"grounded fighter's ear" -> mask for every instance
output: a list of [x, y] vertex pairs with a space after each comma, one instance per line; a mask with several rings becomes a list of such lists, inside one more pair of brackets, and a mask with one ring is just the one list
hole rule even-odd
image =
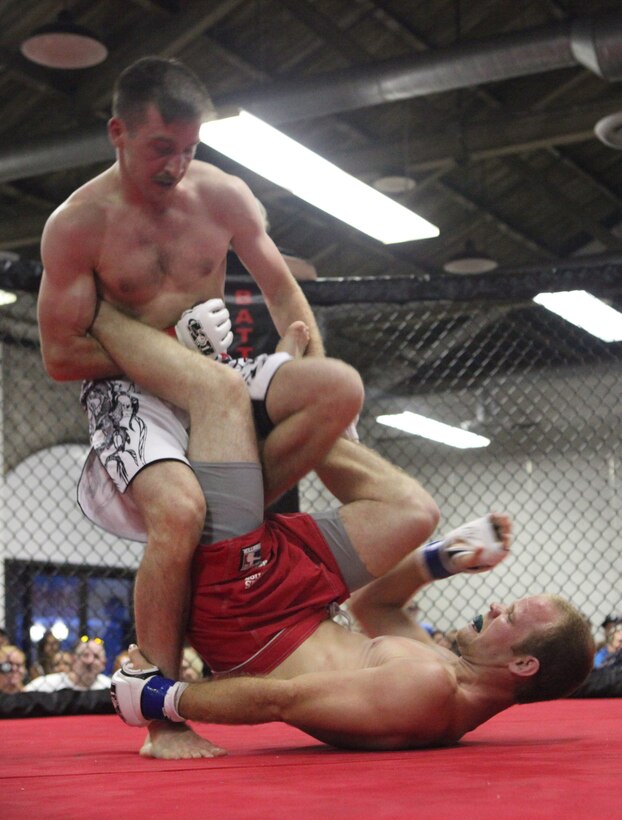
[[509, 663], [509, 668], [512, 673], [520, 677], [529, 677], [534, 675], [539, 671], [540, 663], [536, 657], [528, 655], [517, 657]]

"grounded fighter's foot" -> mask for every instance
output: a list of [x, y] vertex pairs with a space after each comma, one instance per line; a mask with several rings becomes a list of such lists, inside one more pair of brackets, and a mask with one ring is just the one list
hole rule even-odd
[[462, 572], [478, 573], [491, 569], [506, 558], [510, 550], [511, 523], [508, 515], [494, 513], [464, 525], [451, 532], [439, 541], [435, 541], [421, 547], [417, 550], [422, 568], [430, 580], [443, 578]]
[[157, 721], [150, 724], [149, 733], [140, 751], [140, 756], [161, 759], [179, 759], [210, 758], [223, 756], [227, 754], [226, 750], [217, 746], [199, 735], [187, 724], [176, 724]]
[[276, 346], [276, 352], [284, 352], [289, 354], [294, 358], [302, 358], [308, 345], [310, 339], [310, 335], [308, 327], [303, 321], [294, 321], [288, 328], [285, 334]]

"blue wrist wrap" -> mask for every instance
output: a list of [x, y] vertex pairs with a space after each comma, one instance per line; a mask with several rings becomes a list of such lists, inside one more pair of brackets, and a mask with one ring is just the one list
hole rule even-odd
[[145, 718], [152, 720], [169, 720], [164, 713], [164, 701], [167, 691], [174, 685], [175, 681], [164, 677], [155, 675], [150, 678], [146, 683], [141, 694], [141, 710]]
[[425, 546], [423, 550], [427, 567], [431, 575], [435, 579], [442, 579], [450, 576], [452, 573], [446, 568], [441, 559], [441, 550], [438, 548], [444, 544], [443, 540], [432, 542]]

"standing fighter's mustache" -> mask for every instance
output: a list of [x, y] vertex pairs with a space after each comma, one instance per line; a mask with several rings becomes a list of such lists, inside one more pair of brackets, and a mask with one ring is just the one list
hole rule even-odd
[[156, 183], [171, 186], [169, 185], [174, 185], [178, 182], [177, 178], [173, 177], [169, 175], [160, 175], [162, 176], [157, 176], [153, 178]]

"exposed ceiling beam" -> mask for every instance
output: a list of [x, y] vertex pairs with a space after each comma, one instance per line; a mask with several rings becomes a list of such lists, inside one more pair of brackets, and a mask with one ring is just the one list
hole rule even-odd
[[331, 153], [331, 160], [352, 173], [373, 173], [391, 170], [386, 166], [387, 156], [399, 157], [400, 170], [415, 173], [441, 168], [451, 163], [466, 150], [467, 156], [474, 160], [515, 155], [551, 146], [567, 145], [594, 139], [594, 125], [601, 117], [622, 109], [622, 94], [615, 94], [605, 99], [588, 105], [568, 107], [551, 111], [498, 113], [484, 120], [464, 123], [461, 134], [459, 124], [428, 120], [423, 133], [415, 127], [410, 132], [408, 155], [404, 165], [404, 145], [400, 142], [372, 146]]

